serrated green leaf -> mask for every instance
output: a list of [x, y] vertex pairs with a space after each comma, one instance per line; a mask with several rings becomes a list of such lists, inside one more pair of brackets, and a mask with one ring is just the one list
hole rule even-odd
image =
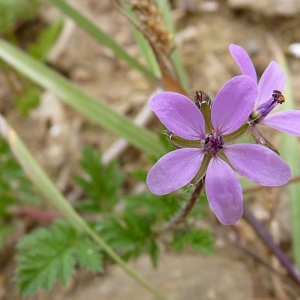
[[29, 21], [36, 17], [42, 0], [0, 0], [0, 34], [4, 34], [12, 31], [13, 27], [17, 22], [22, 20]]
[[87, 200], [78, 204], [78, 208], [82, 207], [97, 208], [97, 212], [111, 211], [118, 200], [119, 192], [121, 186], [124, 180], [124, 174], [117, 165], [117, 162], [114, 161], [105, 166], [102, 162], [100, 153], [89, 147], [84, 147], [82, 150], [82, 157], [79, 163], [85, 173], [81, 176], [75, 176], [74, 179], [79, 186], [83, 189], [87, 196]]
[[94, 242], [101, 246], [101, 249], [128, 274], [132, 278], [158, 299], [164, 300], [164, 297], [136, 272], [125, 263], [108, 244], [104, 241], [102, 237], [93, 230], [79, 215], [70, 204], [63, 196], [51, 181], [27, 149], [16, 133], [7, 123], [5, 119], [1, 117], [1, 123], [3, 128], [2, 133], [3, 137], [8, 141], [13, 151], [32, 181], [43, 195], [49, 204], [54, 205], [76, 231], [77, 232], [83, 232], [89, 236]]
[[73, 251], [73, 247], [76, 240], [76, 231], [69, 225], [65, 222], [61, 221], [53, 224], [50, 229], [40, 229], [24, 238], [19, 244], [19, 252], [17, 256], [18, 265], [17, 267], [15, 279], [19, 284], [19, 288], [22, 295], [26, 295], [35, 294], [41, 287], [49, 291], [56, 280], [60, 281], [65, 286], [74, 270], [75, 262]]
[[9, 224], [5, 224], [1, 222], [0, 223], [0, 250], [4, 247], [5, 243], [5, 241], [7, 237], [11, 232], [13, 230], [13, 226]]
[[40, 102], [40, 89], [36, 86], [31, 83], [27, 86], [23, 87], [23, 92], [19, 95], [15, 94], [15, 99], [17, 107], [22, 114], [26, 116], [27, 116], [30, 111], [38, 106]]
[[193, 250], [198, 252], [200, 254], [205, 254], [212, 253], [213, 249], [213, 239], [212, 234], [209, 230], [201, 229], [185, 229], [187, 230], [177, 232], [174, 236], [174, 238], [171, 244], [171, 246], [174, 250], [178, 252], [182, 252], [186, 246]]
[[129, 209], [130, 210], [125, 210], [124, 215], [120, 216], [117, 218], [111, 215], [106, 217], [104, 221], [99, 224], [97, 224], [96, 229], [101, 235], [107, 243], [109, 243], [113, 249], [119, 253], [125, 261], [138, 258], [142, 253], [146, 253], [150, 256], [153, 266], [156, 267], [159, 259], [159, 248], [156, 242], [157, 237], [152, 229], [152, 226], [154, 222], [153, 216], [143, 214], [142, 212]]
[[93, 242], [90, 239], [83, 237], [79, 239], [76, 245], [76, 254], [77, 260], [80, 266], [88, 269], [94, 272], [102, 272], [103, 270], [103, 258], [99, 247]]
[[152, 265], [156, 268], [158, 264], [159, 255], [160, 251], [158, 246], [155, 240], [156, 239], [149, 239], [147, 245], [147, 247], [148, 253], [151, 259]]
[[26, 178], [24, 173], [22, 169], [15, 159], [9, 148], [7, 143], [1, 139], [0, 142], [0, 163], [1, 167], [0, 178], [0, 219], [5, 218], [9, 216], [8, 207], [17, 203], [18, 202], [28, 202], [32, 202], [36, 201], [38, 197], [34, 191], [33, 187], [30, 181]]
[[158, 196], [153, 194], [149, 192], [146, 192], [141, 194], [135, 195], [129, 195], [125, 197], [126, 205], [126, 210], [142, 213], [150, 218], [158, 220], [166, 220], [173, 216], [180, 208], [183, 199], [179, 195], [175, 194], [170, 194], [162, 196]]
[[89, 269], [94, 272], [102, 272], [102, 257], [99, 246], [89, 239], [87, 236], [79, 235], [72, 226], [64, 221], [57, 221], [48, 229], [42, 228], [28, 235], [18, 243], [19, 252], [17, 256], [18, 265], [16, 271], [15, 278], [19, 285], [19, 289], [22, 295], [28, 295], [35, 294], [39, 289], [43, 288], [49, 292], [53, 285], [57, 280], [65, 286], [69, 280], [74, 270], [76, 264]]
[[134, 244], [136, 240], [132, 233], [115, 218], [111, 216], [104, 221], [106, 222], [102, 222], [98, 227], [103, 238], [105, 240], [110, 244], [112, 248], [117, 249], [121, 249], [125, 250], [130, 247]]
[[42, 61], [45, 61], [49, 53], [57, 39], [61, 31], [64, 22], [62, 18], [58, 18], [53, 24], [46, 28], [41, 31], [37, 41], [29, 46], [28, 48], [28, 52], [34, 57]]

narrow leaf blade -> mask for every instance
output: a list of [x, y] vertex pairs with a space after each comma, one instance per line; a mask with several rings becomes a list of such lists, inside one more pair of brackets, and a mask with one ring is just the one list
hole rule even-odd
[[5, 41], [0, 39], [0, 56], [4, 61], [39, 85], [51, 91], [59, 97], [66, 103], [74, 108], [89, 118], [112, 132], [125, 138], [133, 145], [145, 152], [145, 155], [154, 156], [163, 154], [163, 150], [157, 138], [152, 133], [145, 129], [136, 125], [128, 118], [116, 112], [104, 103], [88, 95], [80, 89], [57, 73]]

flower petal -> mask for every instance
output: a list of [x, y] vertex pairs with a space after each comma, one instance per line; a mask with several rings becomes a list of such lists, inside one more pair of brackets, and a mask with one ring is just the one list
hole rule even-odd
[[151, 192], [158, 195], [162, 195], [167, 194], [176, 190], [182, 187], [191, 181], [200, 169], [203, 160], [204, 154], [201, 149], [189, 148], [183, 148], [171, 152], [162, 157], [152, 168], [149, 172], [146, 181], [149, 188]]
[[214, 127], [219, 135], [232, 133], [240, 127], [246, 122], [251, 113], [253, 109], [255, 100], [257, 95], [257, 85], [255, 81], [248, 76], [241, 75], [233, 78], [226, 83], [217, 94], [212, 106], [212, 123]]
[[200, 138], [205, 139], [205, 122], [203, 117], [201, 113], [195, 104], [190, 100], [186, 97], [180, 94], [172, 92], [162, 92], [157, 94], [151, 99], [150, 104], [151, 108], [160, 120], [166, 127], [166, 128], [179, 137], [191, 140], [196, 140]]
[[298, 110], [291, 110], [287, 111], [283, 111], [268, 115], [267, 117], [260, 122], [258, 123], [260, 124], [268, 126], [295, 136], [300, 136], [300, 111]]
[[276, 154], [272, 151], [265, 147], [260, 145], [250, 144], [236, 144], [224, 147], [223, 146], [224, 152], [232, 165], [240, 174], [249, 179], [259, 184], [266, 186], [280, 186], [286, 184], [289, 180], [291, 176], [291, 171], [289, 165]]
[[283, 70], [277, 62], [271, 61], [270, 63], [264, 72], [260, 80], [258, 87], [258, 96], [256, 105], [258, 106], [262, 104], [271, 98], [274, 90], [278, 90], [282, 92], [284, 88], [286, 79], [285, 75]]
[[257, 77], [255, 68], [250, 57], [246, 51], [240, 46], [233, 44], [229, 45], [229, 50], [236, 63], [240, 69], [243, 75], [245, 75], [250, 76], [256, 83], [257, 81]]
[[235, 224], [239, 220], [242, 215], [243, 209], [242, 198], [243, 200], [242, 190], [238, 179], [234, 172], [227, 163], [217, 157], [214, 157], [209, 164], [208, 169], [206, 175], [206, 182], [205, 184], [206, 192], [209, 204], [216, 216], [223, 225], [230, 225]]

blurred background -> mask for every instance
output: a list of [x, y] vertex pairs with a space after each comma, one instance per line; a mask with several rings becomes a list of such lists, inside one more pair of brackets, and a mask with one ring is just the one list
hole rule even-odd
[[[240, 44], [253, 59], [259, 78], [271, 60], [279, 60], [278, 50], [285, 55], [288, 65], [289, 77], [293, 99], [286, 98], [286, 102], [293, 102], [296, 109], [300, 109], [300, 0], [269, 0], [261, 1], [239, 0], [200, 1], [194, 0], [171, 1], [172, 16], [176, 29], [175, 39], [190, 86], [190, 96], [197, 90], [204, 90], [213, 97], [226, 81], [240, 73], [228, 50], [230, 43]], [[118, 59], [112, 51], [99, 43], [72, 20], [66, 17], [49, 1], [0, 0], [0, 36], [16, 45], [42, 61], [91, 95], [100, 98], [116, 111], [134, 119], [145, 109], [141, 124], [156, 133], [161, 128], [157, 120], [147, 110], [148, 101], [158, 87], [158, 82], [149, 80], [139, 72]], [[209, 210], [199, 225], [212, 231], [214, 252], [200, 255], [188, 247], [179, 255], [164, 245], [165, 237], [160, 246], [163, 250], [156, 271], [152, 266], [149, 258], [143, 255], [130, 264], [169, 299], [210, 300], [271, 300], [300, 299], [299, 286], [292, 282], [277, 260], [259, 238], [251, 226], [243, 218], [233, 227], [221, 227]], [[89, 146], [102, 152], [104, 160], [117, 159], [123, 172], [129, 173], [138, 168], [148, 171], [152, 165], [136, 148], [122, 143], [117, 136], [97, 125], [63, 102], [51, 92], [39, 88], [0, 60], [0, 112], [20, 136], [31, 152], [69, 201], [75, 205], [84, 195], [82, 189], [74, 184], [73, 175], [80, 172], [79, 160], [83, 146]], [[34, 192], [30, 192], [25, 179], [15, 192], [11, 189], [12, 180], [3, 178], [1, 183], [0, 214], [3, 229], [0, 233], [0, 300], [23, 299], [48, 299], [55, 300], [66, 299], [149, 300], [154, 298], [139, 286], [117, 266], [108, 263], [103, 274], [95, 274], [86, 270], [79, 270], [68, 282], [65, 288], [57, 282], [49, 293], [40, 290], [35, 296], [20, 296], [13, 278], [16, 261], [16, 243], [27, 233], [37, 228], [47, 226], [60, 216], [50, 208], [31, 201], [38, 197]], [[288, 188], [256, 188], [245, 192], [245, 198], [255, 216], [267, 229], [289, 258], [293, 261], [293, 232]], [[122, 14], [113, 1], [105, 0], [71, 0], [67, 2], [98, 26], [121, 45], [134, 57], [142, 62], [145, 60], [134, 39], [128, 19]], [[19, 174], [6, 145], [1, 144], [0, 159], [3, 165], [2, 172], [8, 172], [14, 178]], [[125, 176], [122, 194], [137, 192], [146, 188], [132, 176]], [[285, 142], [280, 134], [270, 130], [264, 132], [279, 149]], [[88, 219], [98, 218], [93, 214], [88, 214]]]

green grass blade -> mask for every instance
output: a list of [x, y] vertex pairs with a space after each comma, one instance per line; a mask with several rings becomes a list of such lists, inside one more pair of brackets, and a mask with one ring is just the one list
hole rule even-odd
[[[156, 3], [159, 9], [162, 14], [164, 21], [165, 24], [170, 32], [174, 35], [175, 35], [175, 27], [172, 18], [170, 5], [169, 0], [156, 0]], [[182, 64], [177, 46], [172, 53], [171, 58], [174, 64], [179, 77], [180, 82], [185, 90], [189, 92], [189, 84], [187, 76]]]
[[[289, 197], [291, 210], [292, 224], [292, 239], [293, 255], [295, 264], [298, 269], [300, 269], [300, 203], [299, 194], [300, 196], [300, 186], [299, 181], [295, 183], [289, 184], [287, 188], [289, 193]], [[282, 133], [281, 138], [282, 144], [280, 148], [281, 155], [286, 162], [290, 165], [292, 172], [293, 177], [300, 175], [300, 171], [299, 144], [299, 138], [294, 136], [289, 135], [285, 133]], [[285, 97], [286, 101], [282, 106], [283, 109], [288, 110], [294, 110], [294, 102], [291, 82], [289, 68], [286, 60], [281, 50], [277, 48], [277, 58], [284, 70], [287, 78], [286, 85], [284, 92]]]
[[153, 156], [162, 155], [164, 151], [156, 136], [144, 128], [135, 125], [129, 118], [117, 113], [107, 105], [88, 95], [69, 81], [43, 64], [3, 40], [0, 40], [0, 56], [5, 62], [30, 79], [39, 85], [51, 91], [63, 100], [67, 104], [71, 106], [89, 118], [115, 134], [124, 137], [130, 143], [143, 151], [146, 155]]
[[82, 28], [87, 32], [99, 42], [112, 50], [117, 57], [125, 61], [128, 65], [144, 74], [148, 79], [154, 80], [156, 79], [154, 74], [142, 65], [134, 58], [127, 53], [122, 46], [121, 46], [113, 39], [107, 34], [94, 24], [87, 18], [75, 9], [69, 5], [66, 1], [62, 0], [49, 0], [64, 13], [72, 19]]
[[81, 218], [63, 195], [59, 191], [33, 157], [16, 133], [7, 123], [4, 118], [0, 115], [0, 132], [10, 145], [11, 149], [26, 173], [47, 201], [57, 209], [72, 225], [77, 231], [87, 233], [106, 253], [110, 258], [114, 261], [130, 276], [134, 279], [142, 286], [159, 299], [164, 300], [165, 298], [151, 286], [133, 270], [123, 261], [101, 237], [87, 225], [87, 223]]

